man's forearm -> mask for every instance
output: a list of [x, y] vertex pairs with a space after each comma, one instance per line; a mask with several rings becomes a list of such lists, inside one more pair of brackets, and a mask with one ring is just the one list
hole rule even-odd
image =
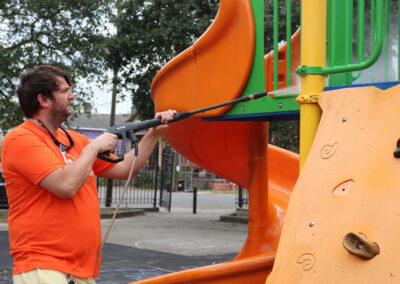
[[70, 183], [71, 187], [75, 189], [75, 193], [82, 187], [89, 177], [91, 172], [98, 153], [96, 149], [89, 144], [82, 151], [77, 159], [73, 163], [68, 165], [64, 167], [65, 174]]
[[153, 152], [154, 149], [156, 145], [159, 140], [160, 136], [154, 133], [152, 133], [152, 129], [146, 133], [146, 134], [142, 139], [139, 144], [139, 154], [137, 158], [136, 163], [138, 166], [138, 170], [143, 167]]
[[89, 144], [82, 151], [78, 158], [74, 162], [56, 170], [45, 177], [39, 184], [41, 186], [58, 196], [66, 198], [72, 198], [78, 191], [87, 180], [91, 172], [93, 164], [96, 158], [98, 153], [96, 148]]

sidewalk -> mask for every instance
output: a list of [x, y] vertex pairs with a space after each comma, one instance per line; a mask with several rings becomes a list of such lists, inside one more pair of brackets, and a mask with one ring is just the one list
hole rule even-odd
[[[224, 222], [219, 221], [220, 216], [232, 213], [232, 210], [222, 209], [199, 209], [196, 215], [192, 213], [191, 209], [179, 208], [177, 209], [172, 209], [172, 212], [146, 213], [145, 215], [132, 218], [117, 219], [114, 224], [107, 243], [110, 243], [162, 252], [188, 256], [222, 255], [223, 254], [238, 253], [246, 239], [247, 235], [247, 225], [243, 224]], [[102, 220], [102, 225], [103, 232], [104, 234], [110, 221], [108, 220]]]

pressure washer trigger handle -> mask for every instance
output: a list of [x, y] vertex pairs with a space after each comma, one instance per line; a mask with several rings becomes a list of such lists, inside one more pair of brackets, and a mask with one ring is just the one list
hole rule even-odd
[[97, 156], [97, 158], [98, 158], [105, 161], [112, 163], [117, 163], [124, 160], [124, 156], [119, 157], [115, 158], [113, 158], [109, 155], [111, 154], [109, 150], [108, 152], [99, 153]]

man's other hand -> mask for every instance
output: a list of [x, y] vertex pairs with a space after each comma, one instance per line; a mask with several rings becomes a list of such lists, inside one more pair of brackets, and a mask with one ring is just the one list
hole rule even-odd
[[167, 110], [169, 111], [159, 112], [155, 114], [155, 118], [160, 118], [162, 123], [164, 123], [162, 125], [152, 128], [151, 131], [156, 135], [161, 136], [165, 133], [168, 128], [168, 122], [172, 120], [175, 114], [177, 113], [176, 110]]
[[118, 142], [118, 139], [116, 135], [109, 133], [103, 133], [90, 142], [92, 143], [91, 144], [95, 146], [98, 151], [98, 153], [102, 153], [110, 151], [111, 153], [114, 150]]

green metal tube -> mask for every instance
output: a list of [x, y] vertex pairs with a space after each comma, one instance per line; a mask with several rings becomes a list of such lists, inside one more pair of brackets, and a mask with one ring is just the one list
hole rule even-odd
[[[336, 25], [332, 25], [330, 34], [329, 41], [330, 46], [336, 46], [336, 37], [337, 33], [336, 29]], [[336, 19], [337, 17], [337, 6], [332, 2], [335, 0], [331, 1], [330, 2], [331, 16], [332, 19]], [[333, 48], [330, 48], [330, 66], [334, 66], [336, 63], [336, 52], [334, 52]]]
[[287, 86], [291, 86], [292, 82], [291, 78], [291, 65], [292, 67], [291, 60], [291, 37], [292, 33], [291, 28], [291, 0], [287, 0], [286, 3], [287, 12], [286, 19], [286, 39], [287, 43], [286, 56], [286, 70]]
[[[364, 60], [365, 48], [364, 42], [365, 38], [365, 0], [358, 0], [357, 5], [357, 62], [359, 63], [363, 61]], [[353, 75], [352, 79], [353, 81], [357, 80], [360, 76], [362, 71], [358, 71]]]
[[[299, 66], [296, 71], [299, 75], [314, 74], [330, 74], [344, 72], [355, 71], [365, 69], [372, 65], [378, 58], [381, 52], [383, 45], [383, 0], [378, 0], [376, 7], [376, 45], [370, 57], [365, 61], [355, 64], [350, 64], [341, 66], [325, 67], [303, 66]], [[373, 30], [373, 27], [370, 28]]]
[[[375, 48], [376, 38], [376, 33], [375, 14], [375, 0], [371, 0], [371, 7], [370, 18], [371, 16], [370, 25], [370, 55], [372, 55], [372, 50], [376, 49]], [[370, 77], [371, 82], [375, 81], [374, 80], [374, 72], [371, 72]], [[378, 2], [380, 1], [382, 0], [378, 0]]]
[[278, 85], [278, 71], [279, 73], [278, 66], [278, 23], [279, 25], [278, 17], [279, 7], [278, 0], [274, 0], [274, 5], [273, 12], [274, 16], [273, 35], [274, 58], [274, 90], [277, 90], [279, 86]]
[[389, 0], [385, 0], [385, 18], [384, 37], [384, 80], [387, 81], [389, 80]]
[[329, 12], [328, 11], [333, 11], [330, 9], [331, 1], [329, 0], [327, 0], [327, 12], [326, 19], [327, 19], [326, 23], [327, 23], [326, 39], [327, 43], [326, 48], [326, 57], [327, 63], [325, 63], [329, 66], [331, 63], [331, 59], [330, 61], [331, 55], [331, 33], [331, 13]]
[[[353, 16], [353, 5], [349, 5], [349, 7], [346, 6], [344, 13], [345, 13], [344, 16], [345, 26], [349, 26], [351, 27], [353, 26], [352, 22]], [[352, 45], [345, 44], [344, 49], [345, 62], [353, 63], [352, 62]], [[353, 38], [352, 37], [352, 27], [351, 29], [347, 28], [344, 32], [344, 37], [346, 42], [352, 42]]]

